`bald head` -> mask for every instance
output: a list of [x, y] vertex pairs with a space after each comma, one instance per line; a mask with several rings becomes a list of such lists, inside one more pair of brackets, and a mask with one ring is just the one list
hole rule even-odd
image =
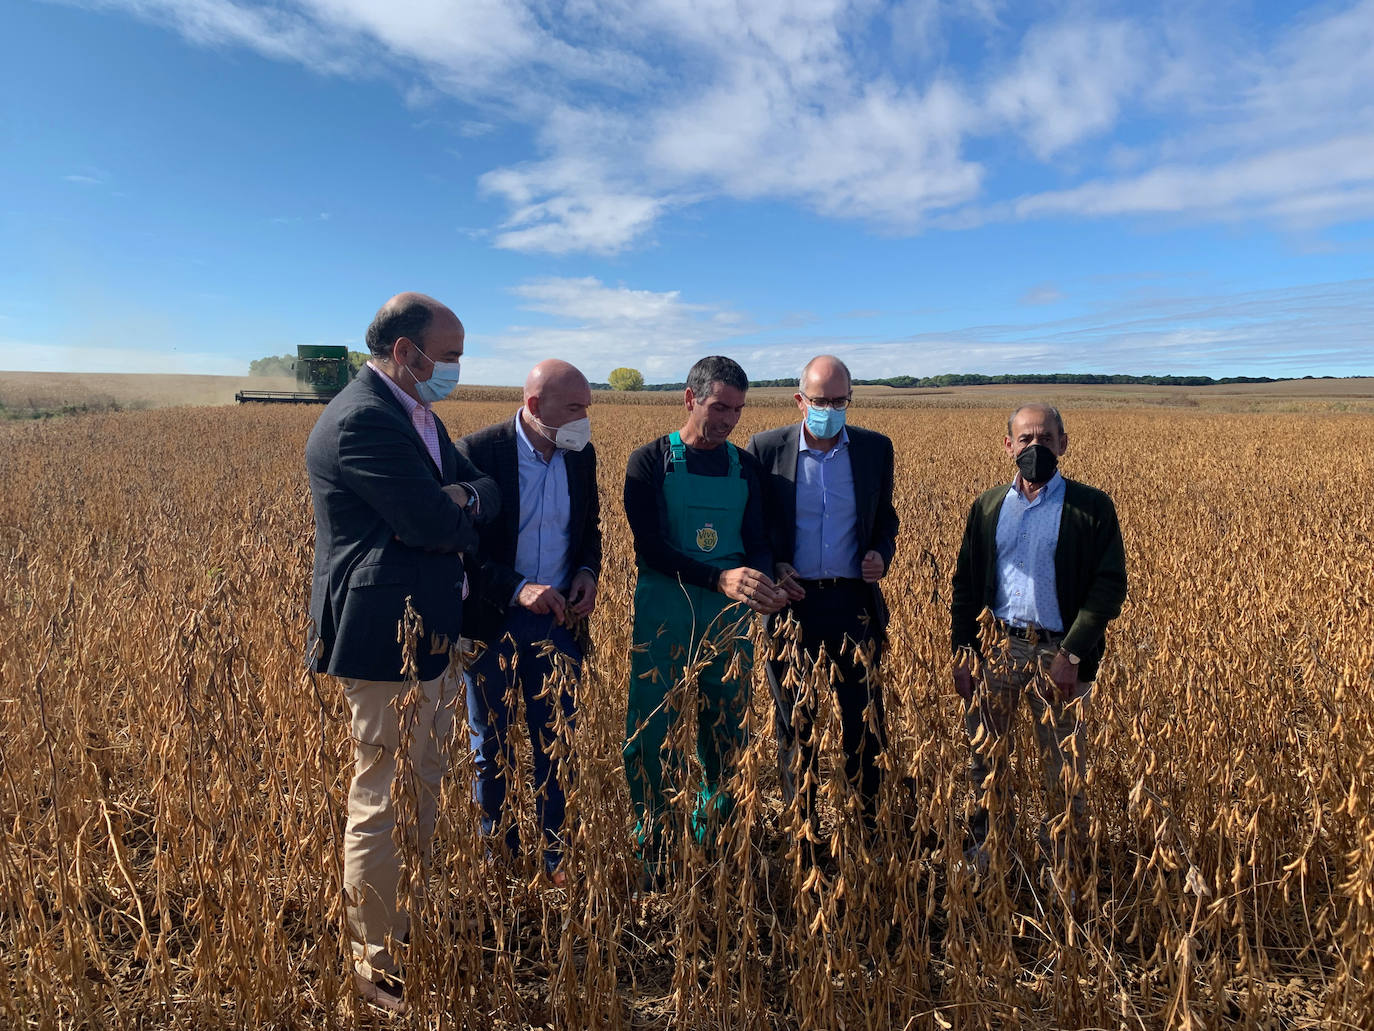
[[813, 397], [847, 396], [851, 392], [852, 382], [850, 373], [844, 362], [834, 355], [820, 355], [811, 359], [803, 369], [799, 382], [799, 386], [803, 394]]
[[406, 339], [418, 349], [424, 350], [427, 336], [434, 330], [449, 336], [463, 333], [462, 324], [451, 310], [430, 296], [415, 292], [404, 292], [392, 297], [379, 309], [367, 330], [365, 339], [370, 353], [375, 357], [391, 360], [397, 340]]
[[589, 395], [590, 388], [585, 376], [574, 366], [567, 362], [557, 359], [547, 359], [535, 365], [528, 374], [524, 386], [524, 398], [527, 402], [531, 397], [540, 398], [550, 393], [557, 394], [586, 391]]
[[556, 428], [585, 417], [592, 400], [589, 383], [586, 378], [576, 367], [565, 361], [549, 359], [539, 363], [532, 368], [526, 378], [523, 395], [526, 409], [532, 416], [547, 427]]

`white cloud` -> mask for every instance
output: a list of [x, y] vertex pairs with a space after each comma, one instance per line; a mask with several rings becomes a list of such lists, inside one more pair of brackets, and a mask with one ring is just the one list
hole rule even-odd
[[[905, 335], [883, 334], [854, 322], [856, 318], [930, 323], [931, 315], [848, 311], [828, 319], [783, 319], [764, 325], [729, 307], [684, 299], [678, 291], [642, 290], [585, 277], [539, 279], [515, 289], [527, 311], [550, 318], [550, 323], [513, 326], [490, 340], [472, 343], [464, 374], [470, 382], [519, 384], [532, 364], [550, 356], [573, 360], [593, 381], [603, 381], [610, 369], [624, 364], [641, 370], [650, 382], [680, 382], [693, 360], [711, 352], [734, 356], [755, 380], [792, 376], [815, 353], [841, 353], [858, 378], [969, 372], [1100, 372], [1133, 374], [1266, 375], [1278, 377], [1324, 371], [1342, 375], [1366, 373], [1374, 339], [1374, 280], [1359, 280], [1232, 294], [1171, 293], [1137, 280], [1116, 282], [1095, 302], [1073, 293], [1084, 313], [1067, 318], [1034, 318], [994, 325], [953, 325]], [[1045, 282], [1030, 292], [1058, 293], [1060, 287]]]
[[[413, 0], [86, 0], [173, 27], [203, 46], [242, 45], [328, 73], [399, 77], [406, 95], [451, 94], [481, 117], [460, 119], [458, 133], [473, 138], [511, 120], [532, 130], [536, 151], [528, 161], [486, 171], [480, 185], [510, 209], [490, 238], [497, 247], [527, 251], [612, 253], [648, 240], [663, 214], [709, 198], [784, 200], [836, 218], [862, 219], [884, 232], [914, 232], [931, 223], [954, 227], [1055, 213], [1098, 218], [1177, 211], [1195, 219], [1254, 217], [1319, 224], [1368, 215], [1369, 142], [1374, 105], [1374, 0], [1299, 12], [1260, 39], [1228, 5], [1168, 5], [1159, 9], [1074, 4], [1034, 21], [1017, 5], [921, 0], [605, 0], [549, 5], [541, 0]], [[1015, 200], [1016, 184], [1028, 178], [1054, 184]]]
[[564, 179], [559, 170], [551, 165], [526, 169], [504, 169], [481, 178], [481, 185], [486, 191], [499, 194], [518, 206], [493, 237], [495, 245], [504, 249], [561, 254], [575, 251], [608, 254], [620, 251], [646, 231], [665, 207], [664, 202], [649, 196], [639, 196], [605, 186], [597, 187], [585, 180], [574, 189], [561, 189], [550, 185]]
[[[857, 341], [842, 352], [860, 377], [887, 374], [858, 372], [861, 367], [890, 367], [895, 374], [934, 375], [947, 372], [1101, 372], [1130, 374], [1265, 375], [1279, 377], [1326, 371], [1341, 375], [1366, 374], [1374, 341], [1374, 280], [1365, 279], [1233, 294], [1197, 295], [1159, 295], [1143, 299], [1102, 301], [1095, 310], [1074, 318], [987, 326], [969, 326], [913, 335], [895, 340]], [[1293, 340], [1303, 340], [1302, 350], [1294, 350]]]
[[731, 342], [757, 329], [747, 317], [725, 306], [685, 301], [677, 291], [653, 291], [606, 284], [593, 277], [569, 278], [551, 277], [528, 282], [514, 289], [525, 310], [549, 317], [552, 324], [512, 326], [488, 342], [471, 346], [464, 368], [474, 382], [519, 383], [533, 363], [553, 356], [575, 361], [592, 381], [603, 381], [611, 369], [624, 364], [641, 370], [650, 382], [679, 381], [696, 357], [729, 347]]
[[1012, 71], [993, 85], [988, 96], [988, 109], [1015, 127], [1036, 155], [1044, 159], [1094, 133], [1109, 129], [1116, 122], [1121, 104], [1136, 89], [1146, 69], [1141, 61], [1147, 48], [1140, 28], [1124, 21], [1101, 22], [1085, 21], [1032, 27], [1026, 35], [1022, 51]]
[[1020, 299], [1021, 304], [1031, 306], [1037, 306], [1053, 304], [1064, 300], [1064, 294], [1054, 283], [1046, 282], [1035, 285], [1025, 292]]
[[1374, 183], [1374, 132], [1367, 131], [1326, 140], [1313, 145], [1284, 148], [1211, 166], [1168, 165], [1131, 178], [1090, 182], [1070, 190], [1043, 193], [1022, 198], [1012, 206], [1016, 217], [1026, 218], [1057, 214], [1104, 215], [1168, 213], [1231, 217], [1258, 213], [1304, 221], [1328, 221], [1335, 217], [1367, 217], [1370, 188], [1354, 188]]

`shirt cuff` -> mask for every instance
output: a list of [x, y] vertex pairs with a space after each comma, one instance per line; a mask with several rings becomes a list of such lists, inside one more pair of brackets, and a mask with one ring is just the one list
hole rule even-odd
[[508, 607], [515, 607], [518, 603], [518, 596], [525, 585], [529, 583], [528, 578], [523, 578], [517, 585], [511, 595]]

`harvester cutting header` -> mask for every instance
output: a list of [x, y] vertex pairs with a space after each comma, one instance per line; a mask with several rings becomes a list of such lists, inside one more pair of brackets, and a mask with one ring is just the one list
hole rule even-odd
[[334, 345], [299, 345], [294, 365], [297, 387], [295, 391], [245, 390], [235, 393], [235, 400], [240, 403], [327, 403], [346, 386], [352, 376], [347, 347]]

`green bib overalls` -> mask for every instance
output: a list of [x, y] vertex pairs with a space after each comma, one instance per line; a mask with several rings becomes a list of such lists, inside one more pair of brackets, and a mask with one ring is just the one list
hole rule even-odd
[[[664, 874], [671, 847], [666, 808], [669, 794], [684, 789], [682, 755], [665, 742], [677, 711], [669, 694], [687, 675], [689, 697], [695, 696], [698, 707], [697, 753], [702, 769], [702, 783], [694, 788], [693, 837], [704, 842], [734, 806], [724, 787], [731, 753], [746, 744], [742, 722], [749, 696], [752, 648], [747, 638], [751, 613], [747, 607], [714, 590], [682, 583], [640, 564], [634, 598], [634, 619], [624, 764], [637, 822], [636, 839], [649, 872]], [[741, 528], [748, 499], [748, 482], [742, 476], [737, 448], [727, 442], [729, 470], [726, 476], [703, 476], [686, 472], [686, 449], [677, 431], [669, 436], [671, 462], [663, 480], [668, 542], [682, 553], [721, 570], [742, 566], [745, 556]]]

